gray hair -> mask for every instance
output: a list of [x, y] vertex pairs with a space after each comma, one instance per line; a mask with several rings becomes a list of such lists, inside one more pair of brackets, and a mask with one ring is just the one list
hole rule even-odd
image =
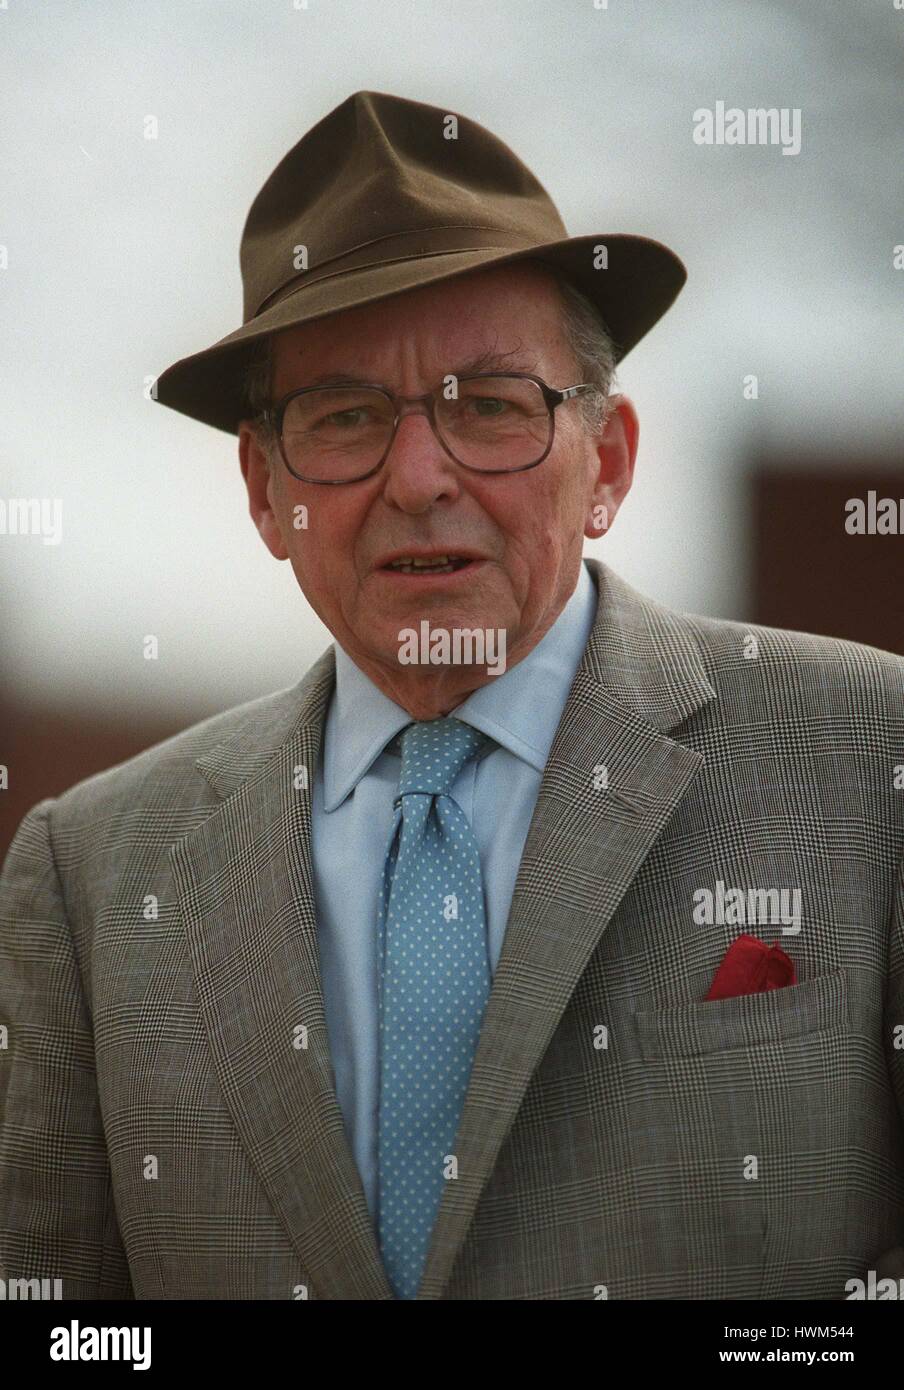
[[[558, 270], [552, 270], [563, 304], [563, 333], [577, 368], [577, 381], [562, 384], [588, 383], [596, 389], [578, 398], [585, 428], [591, 433], [598, 433], [611, 412], [611, 393], [615, 381], [616, 349], [600, 313], [590, 299], [579, 290], [574, 283]], [[245, 414], [253, 422], [262, 445], [269, 454], [275, 443], [263, 414], [271, 402], [272, 356], [272, 334], [253, 343], [243, 382]]]
[[615, 384], [616, 346], [610, 336], [600, 313], [592, 302], [565, 276], [557, 272], [555, 276], [564, 307], [562, 324], [566, 342], [574, 358], [580, 381], [591, 385], [596, 389], [579, 397], [585, 426], [591, 434], [600, 430], [611, 412], [611, 392]]

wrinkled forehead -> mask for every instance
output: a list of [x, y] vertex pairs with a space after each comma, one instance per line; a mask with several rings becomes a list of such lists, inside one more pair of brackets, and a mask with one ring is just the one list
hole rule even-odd
[[274, 335], [271, 347], [274, 384], [291, 387], [298, 376], [316, 370], [318, 375], [334, 370], [380, 379], [398, 364], [443, 371], [486, 370], [540, 371], [564, 367], [570, 358], [563, 334], [561, 297], [555, 276], [543, 266], [526, 264], [475, 272], [440, 284], [398, 294], [371, 305], [360, 306]]

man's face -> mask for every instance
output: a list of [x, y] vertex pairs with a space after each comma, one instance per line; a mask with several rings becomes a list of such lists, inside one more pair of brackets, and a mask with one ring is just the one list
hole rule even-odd
[[[255, 523], [274, 556], [289, 559], [304, 595], [343, 648], [381, 689], [418, 719], [433, 718], [456, 707], [472, 689], [495, 678], [484, 666], [400, 664], [400, 634], [427, 619], [431, 629], [505, 629], [507, 666], [515, 665], [541, 640], [572, 594], [578, 577], [583, 537], [600, 535], [593, 508], [605, 506], [610, 524], [631, 483], [638, 426], [631, 404], [622, 398], [601, 435], [591, 436], [583, 425], [579, 399], [557, 407], [553, 448], [541, 465], [521, 473], [485, 475], [466, 470], [447, 455], [422, 413], [404, 416], [383, 468], [365, 480], [334, 487], [300, 482], [275, 457], [271, 469], [247, 421], [240, 429], [240, 455]], [[558, 388], [581, 380], [562, 331], [562, 304], [554, 279], [538, 266], [493, 268], [433, 287], [429, 286], [287, 331], [274, 338], [272, 400], [333, 374], [379, 384], [400, 395], [414, 396], [439, 388], [447, 374], [464, 375], [463, 365], [484, 354], [500, 354], [501, 362], [481, 369], [533, 373]], [[416, 550], [478, 557], [463, 571], [422, 579], [391, 572], [384, 565], [385, 556]], [[306, 530], [292, 524], [299, 504], [308, 509]]]

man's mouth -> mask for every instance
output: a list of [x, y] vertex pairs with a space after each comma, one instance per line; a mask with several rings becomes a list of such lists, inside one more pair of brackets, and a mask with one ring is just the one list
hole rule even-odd
[[452, 573], [474, 563], [470, 558], [452, 555], [440, 555], [427, 558], [410, 557], [400, 557], [381, 567], [385, 570], [408, 575], [422, 575]]

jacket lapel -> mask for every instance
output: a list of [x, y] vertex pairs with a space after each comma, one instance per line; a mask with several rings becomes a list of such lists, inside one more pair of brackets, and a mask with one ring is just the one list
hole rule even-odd
[[313, 784], [325, 714], [334, 679], [334, 652], [330, 647], [295, 690], [275, 699], [263, 724], [259, 705], [229, 741], [199, 760], [199, 768], [224, 799], [207, 821], [172, 847], [172, 858], [189, 944], [201, 1013], [226, 1103], [255, 1170], [314, 1285], [314, 1296], [332, 1299], [388, 1299], [392, 1297], [336, 1095], [319, 972], [311, 856], [310, 796], [296, 786], [305, 767], [309, 786]]
[[[668, 737], [668, 731], [714, 697], [688, 624], [675, 614], [643, 598], [596, 561], [588, 562], [599, 592], [597, 617], [549, 756], [516, 881], [504, 943], [487, 1008], [455, 1144], [459, 1176], [445, 1186], [418, 1298], [441, 1298], [484, 1187], [530, 1083], [580, 977], [628, 887], [697, 774], [703, 756]], [[595, 768], [607, 769], [609, 789], [594, 789]]]

